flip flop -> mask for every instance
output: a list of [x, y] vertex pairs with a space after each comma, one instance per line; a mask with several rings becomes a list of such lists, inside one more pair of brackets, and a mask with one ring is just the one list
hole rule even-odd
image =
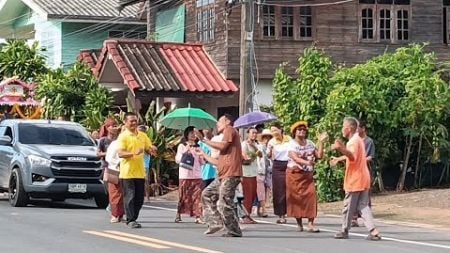
[[176, 217], [178, 218], [175, 218], [174, 222], [177, 223], [181, 223], [182, 221], [180, 217]]
[[195, 219], [195, 224], [206, 224], [202, 219], [198, 218]]
[[287, 222], [288, 221], [284, 218], [280, 218], [275, 222], [278, 224], [286, 224]]
[[374, 234], [369, 234], [366, 238], [366, 240], [374, 241], [378, 241], [381, 240], [381, 236], [379, 234], [373, 235]]
[[319, 233], [320, 231], [320, 229], [313, 227], [315, 228], [309, 228], [308, 227], [307, 232], [312, 233]]

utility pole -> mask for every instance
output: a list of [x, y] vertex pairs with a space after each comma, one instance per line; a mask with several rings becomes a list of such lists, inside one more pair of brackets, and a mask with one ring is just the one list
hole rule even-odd
[[151, 41], [155, 40], [154, 36], [155, 34], [154, 27], [154, 23], [155, 15], [153, 14], [157, 13], [153, 10], [151, 0], [147, 0], [145, 4], [146, 12], [146, 26], [147, 36], [147, 40], [151, 40]]
[[250, 50], [252, 46], [253, 38], [254, 16], [254, 0], [242, 0], [241, 19], [241, 45], [240, 54], [241, 52], [240, 61], [240, 85], [239, 108], [239, 115], [241, 116], [250, 111], [248, 110], [253, 108], [252, 79], [252, 74], [250, 66], [251, 62], [251, 57]]

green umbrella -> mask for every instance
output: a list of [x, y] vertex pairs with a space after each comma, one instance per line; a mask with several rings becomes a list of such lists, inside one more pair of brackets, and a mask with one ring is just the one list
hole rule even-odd
[[197, 108], [193, 108], [187, 107], [189, 108], [182, 108], [176, 109], [167, 115], [162, 119], [160, 123], [164, 126], [168, 128], [174, 129], [178, 129], [182, 130], [190, 126], [194, 126], [195, 128], [202, 129], [207, 129], [216, 127], [217, 120], [213, 116], [202, 110]]

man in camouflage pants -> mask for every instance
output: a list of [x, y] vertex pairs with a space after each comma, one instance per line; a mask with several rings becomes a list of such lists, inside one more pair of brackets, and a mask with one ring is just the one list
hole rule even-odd
[[[242, 154], [239, 134], [232, 126], [233, 121], [231, 116], [226, 114], [220, 118], [217, 124], [218, 133], [223, 133], [223, 138], [221, 142], [213, 142], [206, 139], [202, 141], [211, 147], [220, 151], [218, 161], [204, 154], [203, 155], [210, 163], [217, 164], [218, 176], [209, 186], [204, 189], [202, 193], [203, 211], [205, 220], [208, 225], [208, 229], [204, 234], [212, 234], [222, 229], [225, 224], [227, 231], [223, 236], [226, 237], [242, 237], [242, 233], [240, 229], [238, 219], [235, 213], [235, 206], [234, 199], [236, 189], [240, 182], [242, 175]], [[196, 131], [197, 138], [203, 138], [200, 132]]]

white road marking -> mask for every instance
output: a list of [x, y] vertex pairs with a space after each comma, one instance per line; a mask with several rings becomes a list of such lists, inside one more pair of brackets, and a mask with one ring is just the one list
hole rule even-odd
[[[450, 245], [437, 244], [433, 243], [419, 242], [410, 240], [406, 240], [389, 237], [386, 237], [382, 235], [382, 240], [392, 241], [402, 243], [415, 245], [432, 247], [437, 248], [450, 249]], [[296, 228], [297, 226], [296, 225], [282, 224], [278, 224], [274, 222], [265, 221], [261, 220], [255, 220], [259, 223], [282, 226], [292, 227]], [[178, 211], [176, 209], [166, 208], [148, 205], [144, 205], [145, 207], [155, 209], [170, 211], [174, 212]], [[348, 233], [353, 236], [363, 237], [367, 237], [367, 234], [355, 233]], [[320, 228], [321, 231], [329, 232], [332, 233], [336, 233], [340, 231], [327, 229]]]

